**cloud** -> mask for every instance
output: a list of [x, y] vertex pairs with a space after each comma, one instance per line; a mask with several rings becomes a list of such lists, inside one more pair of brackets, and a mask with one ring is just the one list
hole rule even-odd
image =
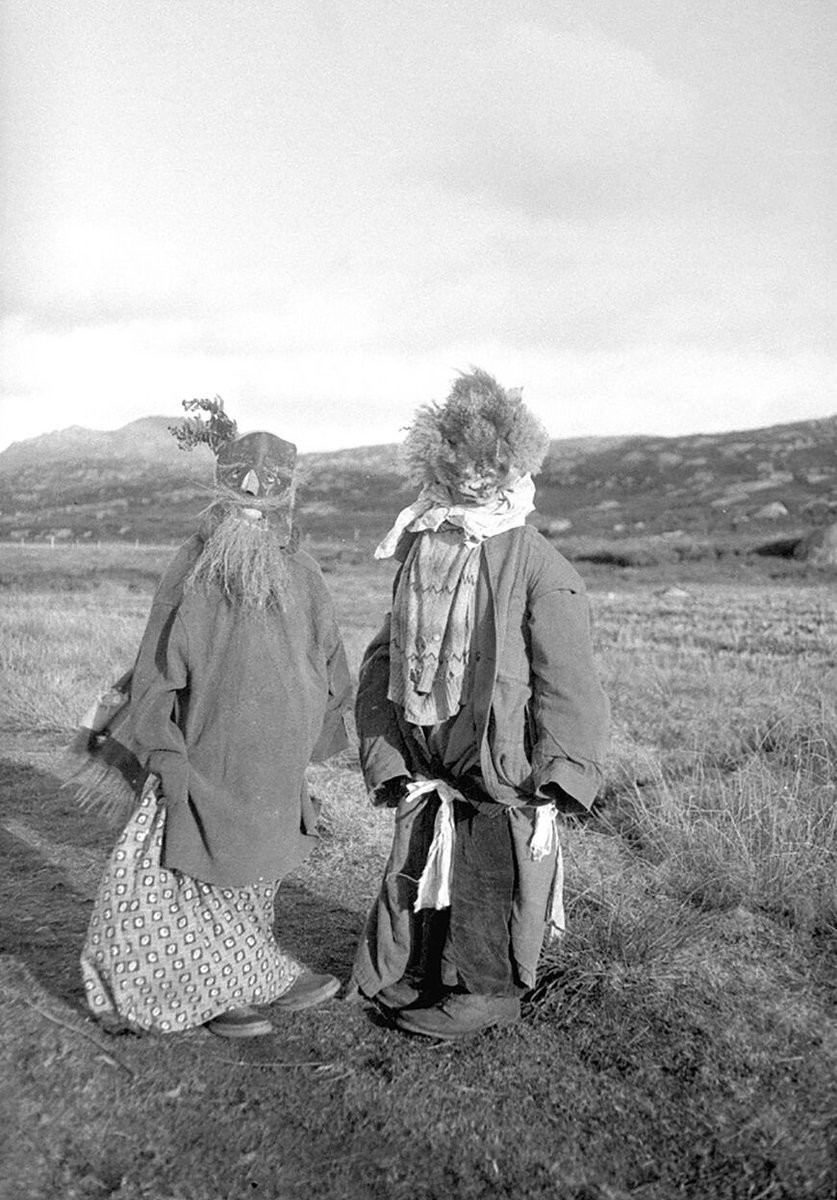
[[810, 68], [810, 24], [785, 6], [796, 40], [769, 18], [730, 17], [725, 5], [687, 15], [649, 2], [616, 17], [614, 6], [526, 4], [541, 20], [514, 21], [508, 3], [347, 6], [334, 1], [309, 30], [309, 5], [292, 6], [293, 18], [266, 5], [257, 21], [235, 24], [235, 56], [225, 24], [185, 21], [177, 6], [148, 19], [102, 23], [97, 5], [47, 26], [26, 17], [28, 52], [15, 56], [14, 172], [7, 223], [4, 432], [70, 423], [112, 425], [154, 411], [177, 411], [181, 397], [220, 392], [262, 421], [287, 421], [302, 446], [393, 440], [415, 404], [443, 394], [456, 369], [476, 363], [525, 388], [554, 432], [669, 431], [727, 420], [741, 424], [829, 403], [834, 376], [832, 206], [826, 204], [825, 72]]
[[589, 32], [556, 31], [527, 22], [506, 27], [493, 41], [462, 56], [458, 72], [447, 79], [444, 91], [427, 99], [434, 143], [427, 147], [427, 166], [436, 179], [467, 192], [539, 215], [567, 216], [585, 212], [617, 212], [653, 198], [665, 156], [680, 153], [683, 137], [695, 115], [697, 96], [686, 83], [664, 77], [648, 58], [633, 49]]
[[[242, 426], [271, 428], [294, 441], [305, 451], [397, 441], [418, 404], [444, 397], [457, 370], [482, 365], [509, 386], [523, 386], [524, 398], [556, 437], [590, 434], [654, 432], [662, 435], [763, 424], [826, 414], [833, 397], [837, 371], [833, 357], [806, 351], [727, 350], [683, 342], [664, 344], [650, 340], [619, 350], [597, 347], [581, 350], [564, 345], [525, 345], [488, 337], [451, 338], [433, 349], [404, 351], [382, 347], [283, 348], [264, 343], [213, 348], [178, 325], [161, 322], [134, 322], [131, 326], [95, 327], [61, 335], [5, 327], [6, 340], [14, 342], [7, 389], [3, 397], [3, 433], [11, 441], [74, 424], [113, 429], [132, 419], [156, 413], [177, 414], [184, 397], [221, 394]], [[191, 349], [184, 349], [184, 334], [193, 335]]]
[[413, 235], [389, 231], [402, 250], [391, 263], [376, 262], [374, 332], [369, 344], [419, 352], [470, 339], [545, 351], [619, 349], [650, 342], [686, 342], [716, 348], [826, 351], [835, 348], [829, 298], [833, 287], [833, 267], [817, 230], [778, 216], [707, 212], [685, 223], [678, 215], [642, 214], [569, 220], [535, 217], [498, 206], [476, 205], [440, 194], [415, 197], [408, 209]]
[[822, 405], [833, 377], [833, 335], [829, 314], [829, 261], [819, 256], [815, 231], [789, 230], [777, 220], [682, 223], [637, 216], [595, 221], [552, 220], [479, 204], [428, 189], [400, 195], [395, 211], [341, 259], [329, 243], [318, 270], [288, 273], [279, 289], [255, 286], [249, 296], [239, 276], [234, 297], [219, 291], [171, 302], [120, 308], [118, 294], [85, 321], [84, 299], [49, 319], [20, 317], [5, 324], [7, 396], [29, 396], [27, 421], [53, 410], [50, 423], [104, 425], [159, 411], [175, 411], [182, 397], [216, 393], [243, 400], [263, 422], [275, 412], [293, 424], [293, 438], [308, 448], [395, 440], [414, 405], [441, 396], [455, 371], [475, 363], [543, 398], [543, 417], [553, 429], [554, 404], [567, 394], [578, 400], [571, 432], [676, 431], [694, 411], [694, 426], [723, 417], [745, 426], [744, 405]]

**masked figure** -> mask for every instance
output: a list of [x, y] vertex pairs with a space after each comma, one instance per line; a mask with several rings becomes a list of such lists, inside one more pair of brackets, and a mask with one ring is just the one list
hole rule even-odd
[[401, 562], [394, 584], [392, 611], [363, 657], [356, 706], [361, 763], [373, 803], [396, 809], [392, 851], [355, 960], [354, 979], [361, 993], [385, 1006], [400, 1029], [437, 1038], [457, 1038], [519, 1017], [521, 995], [533, 986], [546, 929], [563, 927], [561, 855], [555, 815], [590, 808], [600, 781], [609, 708], [593, 664], [587, 599], [581, 577], [524, 518], [533, 508], [532, 473], [541, 467], [549, 437], [514, 391], [505, 391], [484, 371], [475, 371], [458, 378], [446, 403], [420, 409], [406, 437], [405, 457], [421, 493], [401, 514], [375, 553]]
[[316, 841], [317, 807], [306, 786], [306, 766], [347, 746], [343, 716], [350, 678], [331, 600], [317, 564], [299, 548], [293, 521], [295, 446], [262, 431], [224, 442], [218, 447], [215, 496], [200, 529], [179, 551], [159, 585], [135, 664], [100, 713], [89, 720], [81, 741], [94, 777], [89, 794], [102, 794], [115, 778], [134, 806], [101, 883], [81, 958], [89, 1006], [100, 1020], [171, 1033], [203, 1025], [224, 1036], [246, 1037], [272, 1032], [270, 1021], [255, 1006], [297, 1009], [321, 1002], [339, 990], [334, 976], [313, 974], [280, 949], [273, 934], [273, 900], [278, 881], [304, 859]]

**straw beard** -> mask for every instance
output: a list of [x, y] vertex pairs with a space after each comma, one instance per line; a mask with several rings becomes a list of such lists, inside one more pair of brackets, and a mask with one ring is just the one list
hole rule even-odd
[[[285, 495], [280, 500], [243, 498], [240, 493], [222, 496], [206, 512], [206, 536], [201, 554], [185, 581], [186, 590], [218, 588], [231, 603], [250, 609], [263, 610], [274, 604], [283, 605], [287, 598], [289, 575], [288, 559], [293, 499]], [[261, 519], [250, 519], [242, 513], [244, 509], [262, 511]]]

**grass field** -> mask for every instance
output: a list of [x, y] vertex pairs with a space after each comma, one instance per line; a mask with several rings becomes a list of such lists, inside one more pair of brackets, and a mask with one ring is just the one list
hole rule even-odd
[[[21, 546], [0, 548], [0, 840], [3, 844], [0, 1051], [2, 1073], [0, 1194], [4, 1200], [212, 1200], [322, 1198], [548, 1197], [553, 1200], [832, 1199], [837, 1187], [837, 609], [833, 575], [739, 582], [692, 574], [681, 589], [653, 571], [589, 572], [599, 667], [613, 705], [614, 730], [605, 786], [593, 816], [565, 827], [569, 933], [547, 949], [521, 1024], [462, 1044], [440, 1046], [394, 1033], [366, 1006], [337, 998], [318, 1010], [285, 1017], [273, 1037], [236, 1047], [200, 1031], [177, 1037], [107, 1037], [86, 1014], [76, 962], [93, 895], [114, 834], [80, 811], [56, 778], [61, 748], [90, 700], [131, 662], [167, 548]], [[390, 818], [369, 808], [352, 750], [310, 774], [324, 802], [323, 839], [313, 858], [280, 888], [276, 914], [280, 940], [314, 967], [348, 978], [354, 948], [387, 851]], [[391, 569], [321, 548], [353, 668], [388, 604]]]

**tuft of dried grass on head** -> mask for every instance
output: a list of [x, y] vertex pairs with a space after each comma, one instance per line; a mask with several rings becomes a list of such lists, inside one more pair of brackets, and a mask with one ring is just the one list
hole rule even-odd
[[419, 408], [405, 438], [402, 453], [411, 481], [419, 485], [460, 475], [463, 467], [496, 471], [498, 475], [506, 475], [514, 469], [521, 473], [535, 474], [542, 465], [549, 446], [549, 436], [545, 428], [523, 403], [519, 389], [503, 389], [487, 371], [474, 367], [470, 372], [460, 374], [444, 403], [435, 402]]

